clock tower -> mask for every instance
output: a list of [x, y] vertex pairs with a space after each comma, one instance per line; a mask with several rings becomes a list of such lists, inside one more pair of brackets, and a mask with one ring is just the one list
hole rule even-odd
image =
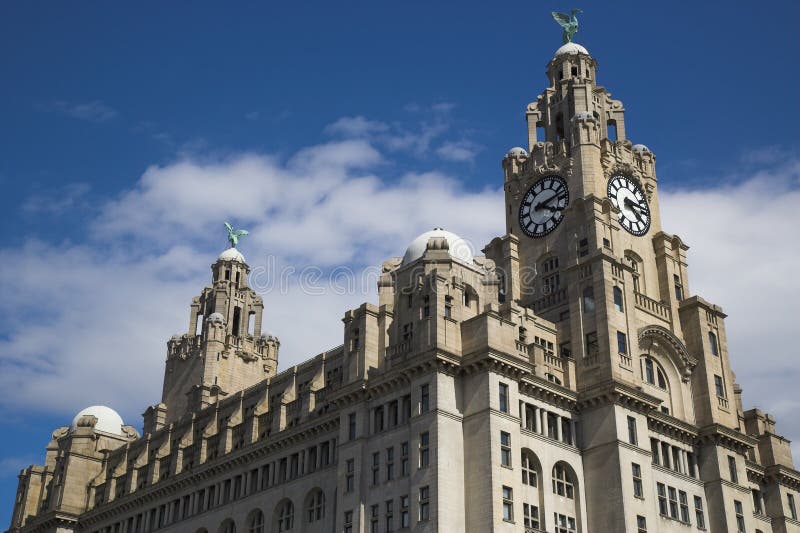
[[[708, 506], [727, 511], [711, 514], [711, 530], [736, 531], [730, 510], [740, 488], [723, 481], [744, 465], [755, 443], [746, 434], [740, 392], [729, 362], [722, 309], [689, 292], [686, 255], [688, 248], [680, 238], [662, 230], [654, 153], [643, 144], [632, 144], [626, 130], [624, 105], [597, 82], [597, 62], [584, 47], [570, 41], [557, 50], [547, 66], [548, 87], [526, 109], [528, 149], [512, 148], [503, 159], [506, 235], [493, 241], [485, 250], [502, 271], [502, 296], [510, 305], [519, 304], [557, 325], [557, 354], [575, 363], [584, 471], [606, 473], [585, 478], [587, 490], [607, 496], [587, 502], [587, 521], [598, 531], [633, 531], [639, 501], [626, 486], [632, 470], [652, 463], [704, 481]], [[656, 473], [646, 474], [654, 489], [674, 490], [670, 484], [658, 482]], [[609, 512], [607, 500], [622, 502], [625, 513]]]

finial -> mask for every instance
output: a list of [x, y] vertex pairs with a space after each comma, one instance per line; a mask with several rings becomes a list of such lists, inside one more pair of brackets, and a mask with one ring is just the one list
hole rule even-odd
[[234, 249], [237, 245], [240, 237], [244, 236], [250, 233], [246, 230], [241, 229], [235, 230], [231, 224], [227, 222], [223, 223], [227, 229], [228, 235], [228, 240]]
[[572, 39], [578, 30], [578, 21], [576, 15], [578, 13], [582, 13], [582, 11], [578, 9], [572, 9], [570, 16], [564, 13], [554, 12], [551, 13], [554, 19], [563, 29], [562, 39], [564, 44], [572, 41]]

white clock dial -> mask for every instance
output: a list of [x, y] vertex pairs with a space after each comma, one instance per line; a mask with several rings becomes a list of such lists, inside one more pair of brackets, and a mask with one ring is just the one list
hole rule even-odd
[[569, 203], [569, 194], [567, 185], [564, 179], [556, 175], [550, 175], [541, 179], [530, 188], [523, 198], [519, 212], [519, 222], [521, 230], [530, 237], [541, 237], [553, 231], [563, 219], [564, 211]]
[[651, 219], [650, 209], [645, 196], [640, 186], [632, 178], [622, 175], [614, 175], [608, 182], [608, 196], [612, 203], [619, 211], [618, 220], [624, 229], [635, 236], [642, 236], [649, 230]]

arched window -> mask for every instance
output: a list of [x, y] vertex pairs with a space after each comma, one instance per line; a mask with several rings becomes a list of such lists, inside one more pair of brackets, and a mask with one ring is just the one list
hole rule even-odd
[[668, 381], [665, 373], [659, 364], [650, 357], [644, 357], [644, 373], [643, 377], [646, 382], [650, 384], [658, 387], [664, 390], [669, 390]]
[[323, 491], [318, 488], [310, 491], [306, 498], [306, 502], [305, 506], [306, 512], [306, 521], [310, 523], [324, 519], [325, 507], [325, 500]]
[[293, 503], [287, 499], [283, 499], [276, 507], [276, 511], [274, 514], [275, 520], [273, 527], [273, 531], [280, 533], [291, 530], [294, 522], [294, 510]]
[[264, 514], [260, 509], [256, 509], [250, 513], [247, 521], [248, 533], [264, 533]]
[[564, 496], [571, 499], [574, 499], [574, 485], [572, 480], [568, 474], [567, 469], [564, 464], [559, 462], [553, 468], [552, 478], [553, 492], [560, 496]]
[[219, 533], [236, 533], [236, 529], [235, 522], [231, 519], [226, 519], [220, 526]]
[[583, 301], [583, 308], [585, 313], [594, 312], [595, 308], [595, 302], [593, 288], [592, 286], [584, 288], [582, 295]]
[[540, 468], [538, 460], [530, 450], [523, 449], [521, 461], [522, 469], [522, 480], [523, 484], [534, 487], [538, 487], [539, 473]]
[[560, 379], [551, 373], [545, 373], [545, 376], [547, 380], [558, 385], [561, 385], [562, 383]]

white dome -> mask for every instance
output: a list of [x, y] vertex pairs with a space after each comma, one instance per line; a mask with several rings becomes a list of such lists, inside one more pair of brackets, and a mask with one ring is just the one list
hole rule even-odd
[[559, 48], [554, 54], [554, 58], [562, 55], [569, 54], [567, 55], [582, 53], [580, 54], [590, 55], [586, 48], [576, 43], [568, 42]]
[[647, 152], [651, 152], [647, 146], [642, 144], [636, 144], [632, 146], [633, 150], [638, 153]]
[[506, 156], [508, 157], [512, 157], [527, 156], [528, 154], [526, 150], [520, 147], [513, 147], [507, 152]]
[[453, 233], [440, 228], [436, 228], [418, 236], [409, 245], [403, 257], [402, 264], [408, 264], [422, 257], [427, 249], [428, 241], [432, 238], [442, 237], [446, 239], [449, 247], [448, 251], [449, 255], [453, 258], [469, 264], [473, 264], [473, 255], [470, 243], [459, 236]]
[[91, 415], [96, 417], [97, 421], [94, 427], [95, 430], [118, 435], [124, 435], [122, 428], [124, 424], [123, 420], [117, 412], [109, 407], [105, 406], [91, 406], [80, 411], [74, 418], [70, 427], [74, 431], [78, 426], [79, 419], [84, 416]]
[[245, 259], [243, 255], [235, 248], [231, 247], [222, 252], [218, 258], [218, 260], [235, 261], [245, 263]]

